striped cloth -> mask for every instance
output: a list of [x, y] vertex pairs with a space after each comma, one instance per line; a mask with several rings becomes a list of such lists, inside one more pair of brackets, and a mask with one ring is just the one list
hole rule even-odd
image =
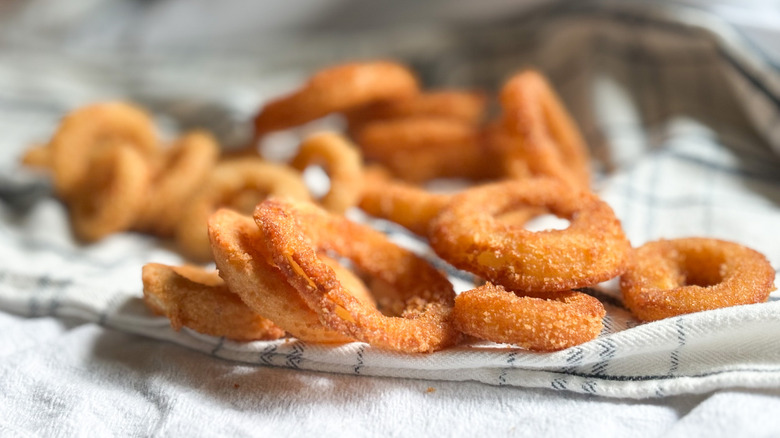
[[[73, 242], [64, 207], [49, 196], [46, 182], [18, 168], [18, 155], [31, 143], [47, 139], [62, 112], [91, 100], [119, 96], [139, 101], [156, 112], [163, 127], [187, 126], [218, 119], [214, 129], [227, 143], [246, 132], [245, 120], [262, 99], [298, 82], [312, 67], [346, 59], [380, 54], [400, 57], [419, 71], [426, 84], [438, 86], [480, 86], [494, 91], [511, 72], [531, 66], [546, 72], [563, 96], [589, 141], [596, 169], [595, 190], [614, 208], [634, 246], [663, 237], [706, 236], [736, 241], [764, 253], [776, 268], [780, 262], [780, 235], [775, 231], [780, 219], [780, 74], [776, 65], [731, 28], [700, 11], [638, 8], [608, 8], [597, 2], [558, 5], [487, 29], [465, 29], [456, 36], [430, 35], [415, 41], [399, 41], [392, 47], [341, 41], [337, 49], [307, 53], [270, 63], [260, 79], [243, 70], [226, 91], [216, 66], [207, 63], [179, 75], [175, 61], [160, 60], [142, 75], [129, 63], [92, 65], [92, 70], [61, 58], [64, 81], [26, 77], [24, 69], [43, 61], [32, 56], [0, 64], [0, 196], [0, 310], [30, 317], [78, 318], [122, 331], [179, 344], [212, 356], [251, 364], [362, 375], [479, 382], [490, 384], [545, 388], [611, 397], [638, 398], [700, 393], [730, 387], [780, 387], [780, 296], [775, 292], [767, 303], [709, 311], [641, 325], [626, 311], [614, 281], [586, 290], [601, 300], [607, 309], [604, 332], [594, 341], [556, 353], [532, 353], [509, 346], [479, 343], [422, 356], [393, 354], [358, 343], [334, 347], [286, 341], [236, 343], [191, 332], [171, 330], [166, 319], [152, 316], [141, 303], [140, 267], [146, 262], [180, 263], [182, 259], [149, 236], [119, 234], [87, 247]], [[354, 214], [444, 267], [423, 242], [394, 225]], [[448, 269], [460, 290], [468, 287], [468, 275]]]

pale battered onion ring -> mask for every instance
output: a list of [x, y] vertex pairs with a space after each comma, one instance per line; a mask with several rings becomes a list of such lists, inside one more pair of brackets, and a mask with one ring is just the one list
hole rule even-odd
[[[455, 294], [447, 278], [421, 258], [389, 241], [385, 235], [364, 225], [352, 222], [341, 216], [331, 215], [310, 203], [271, 198], [258, 205], [254, 218], [266, 235], [269, 249], [275, 263], [312, 309], [318, 313], [323, 324], [339, 332], [379, 348], [410, 353], [435, 351], [455, 343], [460, 338], [451, 323], [451, 308]], [[318, 258], [320, 252], [332, 252], [351, 260], [360, 272], [384, 282], [383, 310], [395, 316], [386, 316], [375, 308], [364, 305], [353, 297], [336, 277], [333, 271]]]
[[350, 63], [331, 67], [320, 71], [311, 77], [301, 89], [291, 94], [267, 103], [256, 116], [254, 122], [256, 139], [269, 132], [293, 127], [322, 117], [331, 113], [344, 111], [374, 102], [400, 98], [417, 94], [420, 90], [415, 76], [405, 67], [397, 63], [384, 61]]
[[317, 343], [344, 343], [354, 341], [349, 337], [326, 328], [319, 322], [319, 316], [306, 303], [295, 288], [288, 283], [284, 275], [275, 267], [270, 264], [270, 257], [266, 248], [264, 235], [251, 218], [230, 210], [222, 209], [217, 211], [209, 218], [208, 229], [213, 248], [214, 259], [221, 276], [225, 281], [231, 291], [239, 295], [244, 302], [257, 313], [271, 320], [299, 340]]
[[400, 119], [382, 120], [368, 123], [354, 135], [366, 158], [383, 164], [396, 176], [409, 182], [418, 183], [437, 178], [446, 178], [455, 177], [471, 179], [481, 179], [497, 176], [496, 157], [489, 148], [483, 146], [483, 136], [480, 128], [468, 123], [450, 119], [417, 117]]
[[50, 143], [51, 151], [51, 161], [56, 192], [66, 200], [82, 187], [83, 180], [91, 169], [89, 165], [92, 154], [104, 147], [108, 147], [120, 143], [133, 147], [142, 158], [150, 160], [158, 153], [158, 142], [152, 121], [146, 113], [137, 107], [121, 102], [98, 103], [78, 109], [65, 116]]
[[513, 172], [514, 161], [518, 160], [528, 166], [534, 175], [550, 176], [559, 178], [570, 184], [582, 187], [588, 187], [590, 178], [588, 149], [576, 125], [544, 76], [535, 71], [525, 71], [511, 78], [503, 87], [500, 97], [503, 113], [501, 123], [501, 131], [496, 140], [504, 151], [510, 177], [516, 176]]
[[456, 298], [453, 313], [453, 317], [456, 328], [463, 333], [479, 338], [499, 343], [514, 344], [533, 351], [547, 352], [565, 349], [595, 339], [602, 330], [605, 308], [598, 299], [580, 292], [572, 291], [556, 292], [534, 296], [519, 296], [499, 286], [488, 283], [474, 289], [460, 293]]
[[[617, 276], [624, 271], [630, 245], [612, 209], [595, 195], [588, 192], [576, 190], [551, 177], [495, 183], [467, 190], [453, 197], [431, 224], [429, 237], [431, 245], [438, 255], [456, 267], [469, 271], [512, 290], [548, 292], [561, 291], [595, 284]], [[495, 217], [517, 207], [546, 207], [553, 214], [570, 221], [569, 227], [562, 230], [529, 231], [521, 227], [497, 221]]]
[[298, 172], [286, 166], [275, 164], [252, 158], [245, 158], [220, 162], [213, 170], [202, 190], [195, 195], [185, 208], [176, 230], [176, 240], [181, 251], [188, 257], [196, 261], [211, 261], [211, 249], [208, 238], [207, 225], [208, 217], [220, 207], [232, 208], [243, 213], [251, 213], [257, 203], [270, 195], [286, 196], [304, 200], [311, 200], [309, 192]]
[[72, 192], [68, 204], [72, 228], [77, 238], [82, 241], [93, 242], [113, 233], [129, 229], [135, 221], [146, 199], [150, 182], [150, 178], [148, 164], [134, 147], [118, 143], [94, 152], [88, 164], [89, 172], [80, 181], [83, 187]]
[[153, 312], [168, 317], [172, 328], [178, 331], [184, 326], [204, 334], [240, 341], [271, 340], [281, 338], [286, 332], [269, 320], [260, 316], [246, 305], [238, 296], [230, 291], [216, 271], [209, 271], [193, 266], [182, 266], [176, 267], [153, 263], [143, 266], [142, 273], [144, 301]]
[[451, 195], [426, 191], [423, 188], [390, 178], [387, 174], [376, 168], [371, 168], [364, 172], [362, 197], [359, 204], [360, 208], [370, 215], [397, 223], [418, 235], [427, 236], [429, 224], [440, 211], [451, 199]]
[[185, 204], [190, 198], [205, 182], [216, 162], [219, 154], [219, 147], [212, 135], [202, 131], [193, 131], [179, 138], [165, 154], [161, 169], [154, 178], [147, 201], [135, 225], [136, 229], [147, 231], [160, 236], [172, 236], [182, 216]]
[[774, 288], [774, 269], [763, 255], [751, 249], [736, 243], [716, 239], [691, 237], [679, 239], [649, 242], [634, 250], [628, 269], [621, 277], [620, 284], [625, 304], [640, 320], [651, 321], [694, 312], [731, 306], [764, 302]]
[[333, 213], [341, 214], [358, 203], [361, 194], [360, 184], [362, 176], [362, 158], [358, 149], [342, 136], [334, 133], [319, 133], [305, 139], [291, 163], [292, 167], [302, 171], [311, 165], [322, 165], [330, 180], [330, 190], [318, 201], [324, 208]]
[[443, 90], [439, 91], [426, 92], [408, 97], [373, 103], [350, 111], [345, 114], [351, 132], [368, 122], [379, 120], [421, 117], [434, 117], [455, 120], [474, 125], [480, 124], [485, 114], [487, 101], [485, 93], [454, 90]]

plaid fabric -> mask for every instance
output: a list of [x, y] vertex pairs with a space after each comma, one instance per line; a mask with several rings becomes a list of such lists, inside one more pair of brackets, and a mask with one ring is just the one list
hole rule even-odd
[[[679, 15], [675, 9], [615, 8], [596, 3], [559, 5], [490, 28], [463, 29], [455, 35], [423, 35], [419, 39], [363, 44], [343, 40], [327, 49], [270, 59], [262, 73], [236, 63], [229, 88], [223, 82], [226, 66], [197, 60], [189, 71], [171, 60], [153, 60], [151, 69], [96, 60], [87, 64], [62, 59], [59, 78], [28, 77], [24, 72], [44, 61], [33, 56], [0, 63], [1, 196], [0, 213], [0, 310], [28, 316], [74, 317], [124, 331], [180, 344], [214, 356], [252, 364], [366, 375], [451, 380], [474, 380], [490, 384], [548, 388], [613, 397], [652, 397], [701, 392], [730, 387], [780, 387], [780, 297], [775, 293], [767, 303], [717, 310], [640, 325], [625, 309], [613, 282], [586, 291], [604, 301], [608, 312], [603, 333], [590, 343], [556, 353], [540, 354], [487, 343], [420, 356], [395, 355], [358, 343], [335, 347], [281, 341], [240, 344], [183, 330], [172, 332], [166, 320], [149, 315], [141, 302], [140, 266], [149, 261], [176, 264], [182, 260], [149, 237], [131, 234], [116, 235], [87, 248], [72, 241], [64, 208], [48, 196], [46, 183], [17, 168], [18, 154], [32, 142], [45, 140], [64, 111], [91, 100], [120, 96], [139, 101], [157, 113], [163, 127], [177, 128], [206, 123], [229, 144], [248, 132], [244, 122], [262, 99], [296, 83], [314, 66], [380, 54], [405, 59], [433, 86], [479, 86], [494, 91], [510, 73], [530, 65], [547, 73], [580, 123], [592, 149], [597, 174], [594, 188], [614, 208], [634, 246], [662, 237], [707, 236], [736, 241], [765, 253], [775, 267], [780, 261], [780, 235], [774, 232], [780, 218], [780, 76], [770, 60], [746, 44], [732, 29], [708, 16]], [[363, 218], [399, 241], [419, 250], [446, 269], [420, 241], [392, 224]], [[468, 276], [448, 268], [460, 289], [468, 287]]]

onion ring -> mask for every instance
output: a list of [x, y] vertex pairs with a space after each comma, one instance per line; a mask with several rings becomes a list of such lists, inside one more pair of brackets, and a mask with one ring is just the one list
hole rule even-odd
[[301, 89], [291, 94], [267, 103], [257, 115], [254, 120], [256, 139], [269, 132], [293, 127], [322, 117], [331, 113], [344, 111], [374, 102], [400, 98], [417, 94], [419, 90], [417, 80], [407, 68], [397, 63], [384, 61], [350, 63], [327, 68], [313, 75]]
[[513, 168], [518, 160], [528, 166], [534, 175], [557, 177], [570, 184], [581, 187], [588, 187], [590, 178], [588, 149], [576, 125], [544, 76], [535, 71], [525, 71], [511, 78], [503, 87], [500, 98], [503, 111], [500, 133], [494, 139], [504, 151], [510, 177], [515, 176]]
[[[323, 324], [339, 332], [379, 348], [411, 353], [434, 351], [456, 343], [459, 337], [451, 324], [450, 313], [455, 294], [447, 278], [421, 258], [389, 241], [385, 235], [368, 227], [328, 213], [309, 203], [271, 198], [258, 205], [255, 214], [255, 219], [268, 238], [267, 243], [275, 263], [312, 309], [318, 313]], [[374, 308], [366, 306], [352, 297], [334, 275], [333, 271], [319, 259], [317, 253], [330, 251], [350, 259], [363, 272], [383, 282], [387, 287], [380, 305], [384, 311], [396, 316], [386, 316]]]
[[216, 162], [219, 152], [219, 147], [215, 140], [210, 134], [200, 131], [195, 131], [187, 134], [179, 139], [166, 153], [162, 167], [153, 181], [147, 201], [140, 216], [136, 221], [135, 228], [151, 232], [160, 236], [172, 236], [182, 216], [185, 203], [203, 185]]
[[281, 338], [286, 332], [269, 320], [260, 316], [251, 309], [235, 294], [230, 291], [215, 270], [210, 272], [198, 267], [190, 266], [182, 266], [176, 267], [152, 263], [144, 265], [142, 273], [144, 301], [153, 312], [168, 317], [172, 327], [177, 331], [186, 326], [200, 333], [238, 341], [271, 340]]
[[193, 261], [211, 261], [211, 247], [208, 240], [207, 221], [209, 216], [220, 207], [228, 207], [244, 213], [250, 213], [258, 202], [270, 195], [285, 196], [306, 200], [310, 200], [310, 194], [298, 172], [286, 166], [265, 162], [258, 159], [246, 158], [221, 162], [213, 170], [203, 188], [186, 206], [176, 230], [176, 240], [181, 251]]
[[342, 343], [354, 341], [349, 337], [326, 328], [319, 322], [319, 316], [306, 303], [295, 288], [288, 283], [284, 275], [275, 267], [270, 264], [270, 258], [265, 243], [266, 237], [251, 218], [228, 209], [219, 209], [208, 219], [208, 229], [213, 248], [214, 259], [221, 276], [225, 281], [231, 291], [235, 293], [251, 308], [259, 314], [274, 321], [274, 323], [283, 328], [293, 336], [303, 341], [319, 343]]
[[635, 250], [628, 268], [621, 278], [620, 285], [626, 306], [641, 320], [651, 321], [694, 312], [731, 306], [764, 302], [772, 291], [775, 273], [771, 265], [763, 255], [751, 249], [735, 243], [716, 239], [692, 237], [672, 240], [661, 240], [647, 243]]
[[102, 148], [119, 143], [132, 146], [142, 158], [151, 160], [158, 152], [158, 142], [152, 121], [144, 111], [129, 104], [117, 102], [95, 104], [78, 109], [65, 116], [50, 143], [55, 190], [62, 198], [67, 199], [83, 186], [83, 181], [91, 168], [89, 165], [92, 154]]
[[360, 208], [370, 215], [392, 221], [421, 236], [427, 236], [430, 222], [438, 215], [440, 211], [451, 199], [451, 195], [429, 192], [418, 186], [392, 179], [380, 170], [373, 168], [364, 172], [362, 197], [359, 204]]
[[574, 291], [557, 292], [536, 296], [519, 296], [499, 286], [488, 283], [474, 289], [460, 293], [456, 298], [453, 313], [453, 317], [456, 328], [465, 334], [498, 343], [514, 344], [533, 351], [548, 352], [568, 348], [595, 339], [602, 330], [605, 308], [599, 300], [586, 294]]
[[77, 238], [82, 241], [93, 242], [113, 233], [129, 229], [137, 218], [146, 199], [150, 182], [149, 168], [146, 161], [133, 146], [117, 143], [110, 147], [106, 147], [94, 152], [88, 166], [90, 170], [80, 182], [84, 187], [72, 190], [69, 201], [69, 210], [72, 227]]
[[348, 141], [340, 135], [332, 133], [321, 133], [309, 137], [303, 141], [297, 154], [290, 163], [292, 167], [302, 171], [312, 164], [323, 164], [330, 181], [330, 190], [319, 201], [324, 208], [334, 213], [341, 214], [358, 203], [361, 192], [359, 185], [362, 177], [362, 158], [358, 150]]
[[374, 103], [349, 111], [345, 114], [351, 132], [368, 122], [387, 119], [426, 117], [434, 117], [455, 120], [474, 125], [480, 124], [485, 114], [487, 101], [485, 93], [454, 90], [444, 90], [440, 91], [428, 92], [402, 98]]
[[368, 123], [354, 135], [366, 158], [383, 164], [396, 176], [407, 181], [417, 183], [437, 178], [456, 177], [471, 179], [481, 179], [496, 176], [495, 160], [491, 150], [483, 146], [483, 137], [480, 129], [470, 124], [455, 120], [417, 117], [413, 118], [384, 120]]
[[[561, 291], [595, 284], [617, 276], [624, 271], [630, 245], [612, 209], [594, 194], [575, 190], [560, 181], [548, 177], [526, 180], [513, 180], [486, 185], [465, 191], [453, 197], [431, 224], [429, 238], [432, 247], [438, 255], [456, 267], [469, 271], [512, 290], [548, 292]], [[570, 220], [568, 229], [533, 232], [520, 227], [496, 221], [495, 216], [518, 207], [546, 207], [552, 214]]]

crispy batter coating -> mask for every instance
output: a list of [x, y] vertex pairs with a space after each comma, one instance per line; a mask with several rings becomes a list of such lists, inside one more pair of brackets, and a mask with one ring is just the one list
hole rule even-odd
[[293, 197], [297, 199], [310, 200], [310, 194], [298, 172], [286, 166], [270, 163], [254, 158], [244, 158], [220, 162], [213, 170], [205, 185], [187, 204], [176, 230], [176, 240], [181, 251], [193, 261], [208, 261], [212, 259], [206, 224], [209, 216], [217, 209], [223, 207], [230, 208], [245, 213], [251, 213], [255, 205], [268, 196], [273, 195]]
[[117, 143], [110, 147], [106, 147], [94, 152], [88, 166], [90, 170], [79, 182], [83, 187], [73, 190], [70, 195], [69, 213], [72, 227], [77, 238], [85, 242], [94, 242], [110, 234], [129, 229], [136, 220], [147, 195], [150, 183], [149, 168], [145, 160], [133, 146]]
[[309, 307], [295, 288], [289, 284], [280, 270], [272, 265], [265, 243], [266, 237], [251, 218], [227, 209], [220, 209], [209, 218], [208, 225], [209, 236], [212, 242], [214, 258], [219, 272], [231, 291], [235, 293], [253, 310], [283, 328], [293, 336], [303, 341], [319, 343], [343, 343], [353, 341], [351, 337], [326, 328], [320, 323], [318, 314]]
[[627, 271], [622, 275], [620, 284], [625, 304], [640, 320], [651, 321], [689, 313], [737, 305], [765, 302], [774, 288], [774, 269], [762, 254], [736, 243], [708, 238], [687, 238], [649, 242], [634, 250]]
[[152, 263], [144, 266], [142, 272], [144, 301], [153, 312], [168, 317], [173, 328], [178, 331], [184, 326], [208, 335], [222, 337], [238, 341], [269, 340], [281, 338], [286, 332], [269, 320], [259, 315], [250, 308], [234, 293], [229, 290], [216, 271], [209, 271], [193, 266], [182, 266], [176, 267]]
[[358, 203], [361, 193], [360, 183], [362, 178], [363, 168], [361, 155], [358, 149], [341, 135], [334, 133], [320, 133], [311, 136], [304, 140], [297, 154], [291, 162], [292, 167], [302, 171], [311, 165], [322, 165], [330, 180], [330, 190], [319, 201], [322, 206], [329, 211], [337, 214], [341, 214]]
[[64, 117], [49, 145], [51, 149], [51, 161], [56, 192], [63, 198], [68, 199], [84, 186], [83, 181], [88, 175], [93, 154], [99, 152], [102, 148], [121, 143], [135, 148], [140, 156], [149, 159], [158, 153], [158, 142], [155, 129], [149, 116], [142, 110], [129, 104], [120, 102], [106, 102], [92, 105], [77, 109]]
[[147, 231], [157, 235], [166, 237], [172, 236], [184, 212], [184, 206], [194, 193], [203, 186], [216, 163], [219, 153], [219, 146], [211, 134], [201, 131], [195, 131], [187, 134], [178, 139], [169, 150], [165, 151], [161, 168], [151, 183], [150, 192], [142, 211], [135, 225], [136, 229]]
[[596, 338], [601, 331], [606, 310], [599, 300], [583, 293], [574, 291], [555, 292], [544, 295], [530, 296], [517, 295], [499, 286], [488, 284], [460, 293], [455, 301], [453, 316], [457, 329], [469, 335], [494, 342], [513, 344], [535, 351], [555, 351], [578, 345]]
[[267, 103], [254, 119], [256, 139], [269, 132], [292, 127], [314, 120], [335, 112], [347, 111], [370, 103], [416, 95], [419, 91], [417, 80], [411, 71], [404, 66], [394, 62], [384, 61], [374, 61], [343, 64], [322, 70], [312, 76], [300, 90]]
[[[435, 351], [457, 342], [459, 336], [452, 326], [450, 314], [455, 293], [447, 278], [421, 258], [389, 241], [386, 236], [366, 226], [352, 222], [340, 216], [331, 215], [312, 204], [271, 198], [258, 205], [255, 214], [256, 221], [268, 238], [267, 243], [274, 262], [326, 326], [376, 347], [410, 353]], [[367, 306], [355, 299], [338, 279], [331, 268], [324, 264], [317, 255], [321, 252], [336, 253], [352, 261], [359, 270], [385, 285], [380, 306], [387, 316], [375, 308]]]
[[[431, 224], [429, 237], [431, 246], [441, 257], [460, 269], [467, 270], [513, 290], [524, 291], [562, 291], [595, 284], [619, 275], [624, 271], [630, 245], [612, 209], [592, 193], [576, 190], [557, 180], [548, 177], [495, 183], [467, 190], [453, 197]], [[563, 230], [528, 231], [522, 227], [495, 220], [497, 215], [517, 208], [528, 207], [546, 207], [553, 214], [570, 221], [570, 226]]]
[[44, 170], [50, 170], [52, 166], [52, 148], [47, 144], [33, 144], [24, 153], [21, 158], [21, 163], [25, 166], [32, 168]]

